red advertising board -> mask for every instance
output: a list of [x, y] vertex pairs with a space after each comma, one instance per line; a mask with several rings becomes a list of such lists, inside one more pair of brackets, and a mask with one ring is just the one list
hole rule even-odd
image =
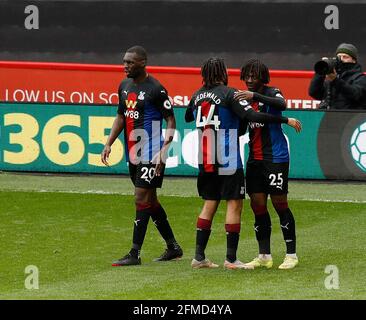
[[[120, 82], [125, 76], [122, 65], [107, 65], [59, 63], [22, 62], [12, 61], [0, 61], [0, 101], [25, 102], [72, 103], [95, 104], [118, 104], [117, 88]], [[163, 84], [167, 89], [174, 105], [187, 105], [191, 95], [201, 84], [200, 68], [166, 67], [149, 66], [147, 70]], [[308, 96], [308, 88], [313, 72], [307, 71], [297, 71], [271, 70], [271, 85], [279, 87], [287, 100], [288, 109], [309, 109], [316, 108], [319, 102]], [[244, 85], [240, 78], [240, 69], [229, 69], [229, 85], [239, 89], [245, 89]]]

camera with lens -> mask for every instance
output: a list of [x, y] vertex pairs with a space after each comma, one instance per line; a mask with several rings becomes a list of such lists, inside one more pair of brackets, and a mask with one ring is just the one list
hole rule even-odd
[[332, 73], [333, 73], [334, 68], [338, 74], [341, 68], [341, 59], [338, 57], [333, 57], [331, 58], [326, 58], [315, 63], [314, 68], [314, 70], [317, 74], [322, 75], [326, 75]]

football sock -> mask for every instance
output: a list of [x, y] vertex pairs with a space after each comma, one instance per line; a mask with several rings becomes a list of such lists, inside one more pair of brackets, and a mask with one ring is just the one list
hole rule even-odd
[[288, 207], [288, 203], [286, 202], [282, 202], [284, 203], [278, 203], [274, 204], [274, 206], [279, 216], [281, 228], [286, 245], [286, 253], [289, 254], [295, 254], [296, 252], [296, 242], [295, 221], [293, 215], [291, 211]]
[[255, 215], [255, 220], [254, 227], [256, 234], [256, 238], [258, 242], [259, 246], [259, 254], [270, 254], [270, 246], [271, 228], [272, 228], [271, 224], [271, 220], [266, 206], [261, 206], [255, 205], [251, 203], [252, 208]]
[[165, 211], [161, 204], [157, 202], [151, 209], [151, 212], [150, 212], [153, 222], [161, 235], [166, 242], [168, 248], [173, 250], [179, 248], [179, 245], [175, 239], [174, 236], [173, 232], [169, 223], [167, 219], [167, 216]]
[[195, 258], [197, 261], [201, 261], [205, 259], [205, 254], [204, 252], [208, 242], [210, 235], [211, 231], [211, 227], [212, 221], [206, 219], [198, 218], [197, 222], [196, 241], [196, 247]]
[[134, 222], [133, 237], [133, 244], [131, 249], [130, 254], [135, 257], [138, 257], [144, 240], [149, 220], [150, 215], [149, 214], [150, 208], [148, 205], [144, 204], [140, 204], [136, 206], [136, 218]]
[[239, 240], [240, 230], [240, 223], [238, 224], [225, 224], [226, 235], [227, 239], [227, 247], [226, 260], [232, 263], [236, 261], [237, 257], [236, 254]]

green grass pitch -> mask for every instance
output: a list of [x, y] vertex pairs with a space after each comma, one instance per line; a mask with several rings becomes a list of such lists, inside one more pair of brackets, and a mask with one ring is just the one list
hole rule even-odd
[[[294, 270], [281, 270], [277, 268], [284, 256], [285, 247], [277, 216], [271, 206], [272, 230], [272, 252], [275, 267], [268, 269], [231, 271], [222, 269], [226, 247], [224, 224], [225, 203], [221, 204], [215, 218], [206, 254], [213, 261], [220, 264], [220, 268], [209, 270], [192, 270], [190, 265], [195, 245], [195, 223], [203, 201], [196, 196], [195, 179], [166, 178], [160, 199], [167, 212], [177, 239], [184, 249], [183, 259], [179, 261], [159, 263], [151, 261], [163, 252], [165, 246], [154, 225], [150, 222], [142, 252], [142, 266], [111, 268], [112, 260], [119, 258], [130, 249], [134, 215], [133, 190], [129, 179], [113, 177], [43, 176], [3, 173], [0, 177], [0, 253], [0, 299], [215, 299], [366, 299], [365, 272], [366, 184], [337, 184], [290, 182], [290, 206], [296, 217], [299, 264]], [[245, 262], [257, 256], [257, 248], [253, 228], [253, 215], [246, 199], [242, 219], [242, 230], [237, 258]], [[36, 265], [39, 271], [39, 289], [25, 289], [26, 274], [24, 269], [29, 265]], [[325, 282], [329, 274], [324, 272], [327, 265], [335, 265], [339, 272], [339, 289], [326, 289]]]

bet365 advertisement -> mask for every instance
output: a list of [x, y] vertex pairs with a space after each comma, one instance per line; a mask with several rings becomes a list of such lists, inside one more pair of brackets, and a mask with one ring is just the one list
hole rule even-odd
[[[108, 168], [100, 162], [100, 154], [110, 132], [116, 113], [116, 106], [91, 106], [48, 104], [27, 104], [1, 103], [0, 108], [0, 126], [1, 130], [0, 149], [0, 169], [16, 171], [66, 172], [100, 173], [119, 174], [128, 172], [125, 153], [123, 134], [113, 144]], [[303, 130], [299, 135], [290, 127], [283, 125], [290, 149], [290, 177], [309, 179], [339, 179], [366, 180], [366, 113], [308, 111], [285, 111], [286, 116], [295, 117], [302, 121]], [[184, 118], [185, 108], [174, 108], [177, 121], [177, 129], [169, 151], [166, 173], [170, 175], [195, 175], [197, 171], [197, 133], [192, 124], [185, 123]], [[241, 138], [241, 149], [242, 158], [246, 159], [248, 154], [248, 134]]]

